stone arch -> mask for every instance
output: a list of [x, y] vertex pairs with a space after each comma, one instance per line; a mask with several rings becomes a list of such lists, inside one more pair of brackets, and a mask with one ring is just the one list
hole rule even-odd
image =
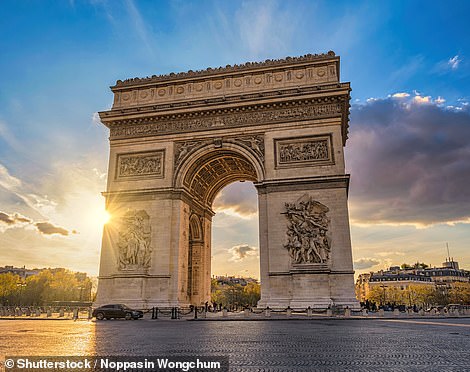
[[197, 214], [193, 213], [190, 217], [189, 222], [189, 236], [190, 242], [194, 241], [195, 242], [199, 242], [203, 240], [203, 230], [201, 222], [199, 217]]
[[175, 186], [186, 190], [200, 203], [205, 207], [210, 208], [215, 197], [220, 190], [232, 182], [241, 181], [247, 181], [258, 182], [264, 179], [264, 170], [259, 157], [254, 155], [245, 148], [239, 145], [232, 143], [227, 143], [218, 148], [213, 145], [206, 146], [190, 154], [176, 170]]
[[201, 277], [203, 265], [205, 264], [204, 259], [204, 235], [203, 228], [200, 217], [196, 214], [192, 213], [189, 219], [189, 235], [187, 271], [187, 295], [197, 303], [201, 302], [200, 285], [203, 280]]
[[[212, 203], [221, 188], [235, 181], [254, 181], [258, 191], [260, 271], [262, 289], [259, 307], [303, 309], [327, 307], [331, 305], [359, 307], [354, 295], [354, 281], [347, 204], [349, 177], [345, 172], [343, 148], [348, 136], [350, 84], [339, 80], [339, 56], [329, 53], [319, 54], [197, 71], [121, 81], [111, 88], [114, 94], [113, 108], [99, 113], [101, 120], [110, 130], [110, 150], [106, 205], [109, 211], [144, 211], [146, 216], [143, 230], [147, 252], [144, 268], [126, 261], [120, 267], [117, 258], [128, 242], [124, 236], [132, 224], [118, 213], [105, 228], [102, 245], [99, 280], [96, 304], [121, 303], [140, 308], [185, 306], [204, 303], [210, 298]], [[328, 210], [328, 230], [333, 243], [327, 244], [324, 233], [321, 208], [306, 208], [306, 201], [312, 206], [324, 205]], [[297, 251], [306, 252], [322, 245], [330, 250], [320, 261], [308, 255], [295, 255]], [[201, 284], [195, 287], [192, 280], [197, 276]], [[188, 266], [191, 266], [191, 280], [188, 284]]]

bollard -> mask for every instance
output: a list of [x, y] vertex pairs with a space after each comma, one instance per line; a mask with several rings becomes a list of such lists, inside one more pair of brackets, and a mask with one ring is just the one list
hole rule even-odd
[[424, 309], [421, 308], [418, 313], [420, 317], [421, 316], [424, 316], [425, 314]]
[[268, 306], [265, 310], [265, 317], [271, 317], [271, 311], [269, 307]]
[[365, 307], [363, 310], [362, 308], [362, 316], [363, 316], [367, 317], [368, 315], [368, 311]]
[[194, 319], [198, 319], [197, 315], [198, 311], [198, 310], [197, 306], [194, 306]]
[[155, 309], [155, 319], [158, 319], [158, 315], [159, 309], [157, 306]]
[[351, 317], [351, 309], [348, 307], [346, 307], [344, 314], [345, 317], [347, 318]]
[[223, 317], [227, 317], [228, 316], [228, 312], [226, 308], [225, 307], [222, 311], [222, 315]]
[[59, 317], [64, 317], [64, 309], [62, 308], [60, 308], [59, 313]]
[[92, 308], [88, 308], [88, 318], [89, 320], [92, 319], [93, 315], [92, 317]]
[[52, 316], [52, 312], [50, 308], [48, 309], [47, 310], [47, 317], [51, 317]]
[[291, 317], [292, 313], [292, 310], [289, 305], [286, 311], [286, 315], [287, 317]]
[[307, 316], [309, 317], [313, 316], [313, 312], [310, 306], [307, 308]]
[[393, 315], [397, 317], [400, 315], [399, 309], [397, 308], [396, 307], [393, 311]]
[[327, 309], [326, 315], [327, 317], [331, 317], [333, 316], [333, 312], [331, 308], [329, 306]]
[[41, 316], [41, 312], [40, 308], [37, 308], [36, 311], [36, 317], [40, 317]]
[[78, 308], [74, 308], [73, 311], [73, 319], [75, 320], [79, 319], [78, 318], [79, 309]]
[[245, 308], [244, 312], [244, 316], [245, 318], [249, 318], [250, 314], [250, 310], [247, 308]]
[[384, 313], [385, 315], [384, 310], [383, 308], [381, 309], [379, 309], [378, 313], [379, 317], [384, 317]]

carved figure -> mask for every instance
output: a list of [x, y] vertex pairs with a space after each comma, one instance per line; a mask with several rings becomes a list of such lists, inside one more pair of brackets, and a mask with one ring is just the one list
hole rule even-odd
[[331, 249], [331, 243], [327, 235], [329, 229], [330, 221], [327, 215], [329, 208], [319, 202], [314, 200], [306, 194], [295, 203], [285, 203], [286, 212], [283, 213], [288, 220], [287, 237], [287, 242], [284, 246], [288, 251], [294, 263], [325, 263], [329, 260]]
[[238, 140], [253, 150], [259, 157], [261, 161], [264, 161], [264, 140], [262, 136], [252, 136], [248, 137], [244, 137], [238, 138]]
[[149, 215], [143, 210], [133, 210], [128, 212], [123, 216], [119, 234], [119, 239], [118, 243], [119, 251], [119, 260], [118, 264], [119, 270], [130, 270], [145, 269], [150, 267], [151, 259], [151, 229], [149, 221]]
[[280, 164], [287, 163], [308, 161], [321, 160], [325, 160], [329, 159], [329, 155], [328, 146], [327, 140], [311, 140], [307, 141], [300, 141], [283, 144], [279, 144], [279, 160]]
[[127, 156], [120, 155], [118, 159], [119, 163], [118, 173], [119, 177], [139, 176], [150, 175], [158, 175], [162, 174], [162, 153], [161, 152], [155, 154], [141, 155], [125, 155]]
[[187, 141], [182, 143], [178, 143], [175, 148], [175, 167], [177, 167], [187, 155], [198, 147], [208, 142], [209, 141], [204, 141], [199, 140], [195, 141]]

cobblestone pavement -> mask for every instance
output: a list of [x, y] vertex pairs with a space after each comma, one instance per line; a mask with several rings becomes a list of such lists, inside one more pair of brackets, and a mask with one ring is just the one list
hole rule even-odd
[[283, 320], [279, 321], [223, 321], [145, 320], [134, 321], [116, 320], [98, 322], [92, 321], [0, 320], [0, 354], [7, 355], [81, 355], [200, 356], [217, 355], [230, 357], [230, 371], [470, 371], [470, 318], [454, 318], [450, 319], [362, 319]]

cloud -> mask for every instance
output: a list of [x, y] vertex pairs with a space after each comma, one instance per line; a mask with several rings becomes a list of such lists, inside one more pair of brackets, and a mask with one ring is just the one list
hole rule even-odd
[[405, 92], [399, 92], [394, 94], [390, 97], [397, 98], [406, 98], [410, 96], [411, 95]]
[[448, 62], [448, 66], [452, 69], [454, 70], [458, 68], [459, 64], [462, 61], [460, 60], [458, 55], [455, 55], [455, 56], [449, 59]]
[[32, 222], [29, 218], [23, 216], [17, 213], [13, 214], [9, 214], [5, 212], [0, 211], [0, 223], [6, 224], [8, 227], [12, 227], [23, 226], [24, 224], [28, 224]]
[[125, 0], [125, 4], [132, 28], [149, 53], [153, 56], [155, 54], [153, 45], [156, 43], [153, 39], [150, 24], [147, 23], [139, 10], [133, 0]]
[[251, 1], [249, 2], [242, 2], [240, 7], [235, 14], [235, 23], [234, 25], [238, 32], [242, 45], [245, 45], [248, 49], [249, 58], [258, 58], [272, 53], [285, 54], [288, 50], [296, 30], [295, 26], [302, 20], [304, 16], [301, 11], [281, 6], [282, 2], [274, 1]]
[[229, 185], [220, 192], [215, 199], [213, 205], [214, 212], [222, 212], [246, 219], [254, 217], [257, 213], [258, 209], [258, 204], [257, 193], [252, 183], [250, 182], [237, 182]]
[[6, 167], [1, 164], [0, 165], [0, 186], [1, 186], [7, 189], [15, 189], [21, 186], [22, 185], [21, 181], [17, 178], [11, 175]]
[[14, 220], [7, 214], [2, 212], [0, 212], [0, 221], [9, 225], [14, 224]]
[[69, 236], [69, 231], [63, 228], [54, 225], [48, 222], [36, 222], [35, 225], [40, 233], [47, 235], [58, 234], [65, 236]]
[[378, 260], [373, 258], [360, 258], [362, 259], [355, 260], [354, 263], [354, 268], [358, 270], [363, 270], [380, 264], [382, 262]]
[[229, 253], [233, 254], [229, 261], [234, 261], [238, 262], [241, 261], [249, 256], [255, 256], [257, 253], [257, 248], [253, 247], [250, 246], [246, 244], [244, 244], [240, 245], [234, 246], [229, 249]]
[[416, 96], [412, 98], [414, 103], [419, 104], [427, 104], [432, 102], [431, 100], [431, 96], [424, 96], [416, 95]]
[[371, 223], [408, 224], [425, 226], [441, 223], [470, 222], [470, 187], [470, 141], [470, 111], [467, 106], [461, 106], [460, 110], [450, 109], [440, 104], [441, 99], [434, 101], [420, 95], [404, 100], [398, 100], [391, 97], [369, 101], [362, 105], [353, 105], [351, 112], [350, 137], [346, 149], [346, 158], [348, 169], [352, 176], [350, 193], [351, 207], [351, 220], [360, 223]]

